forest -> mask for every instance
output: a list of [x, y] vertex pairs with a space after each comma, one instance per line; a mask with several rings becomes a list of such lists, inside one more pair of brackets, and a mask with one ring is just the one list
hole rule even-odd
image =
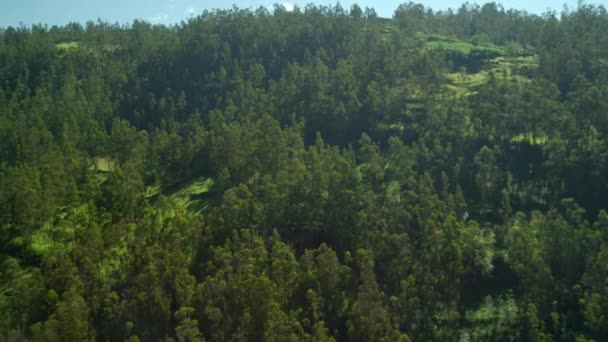
[[537, 15], [496, 4], [465, 4], [452, 10], [436, 11], [412, 2], [399, 5], [391, 18], [380, 18], [373, 8], [309, 5], [288, 10], [280, 4], [273, 8], [212, 10], [168, 27], [139, 20], [123, 25], [100, 20], [56, 26], [40, 25], [0, 28], [0, 341], [577, 341], [608, 341], [608, 13], [604, 7], [579, 2], [578, 7]]

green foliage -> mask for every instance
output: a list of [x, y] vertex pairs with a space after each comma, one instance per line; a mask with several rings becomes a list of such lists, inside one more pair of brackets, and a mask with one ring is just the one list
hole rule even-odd
[[475, 45], [471, 43], [465, 41], [461, 41], [441, 40], [431, 40], [426, 43], [425, 47], [429, 49], [442, 49], [459, 52], [466, 55], [470, 54], [474, 50], [478, 50], [491, 52], [500, 55], [504, 55], [504, 50], [500, 47], [479, 45]]
[[41, 331], [37, 333], [36, 338], [46, 341], [54, 341], [58, 340], [69, 341], [85, 341], [92, 340], [89, 325], [89, 309], [86, 303], [82, 297], [76, 293], [73, 287], [68, 292], [64, 293], [61, 301], [57, 303], [55, 311], [43, 325]]
[[79, 43], [77, 42], [64, 42], [62, 43], [56, 44], [57, 49], [64, 50], [68, 50], [75, 49], [79, 47]]
[[504, 8], [496, 3], [462, 5], [458, 10], [434, 11], [418, 3], [401, 4], [391, 19], [378, 18], [373, 9], [335, 5], [249, 10], [232, 9], [207, 12], [170, 28], [137, 20], [125, 27], [97, 21], [60, 27], [0, 28], [0, 340], [99, 341], [221, 341], [225, 340], [280, 341], [601, 341], [608, 340], [608, 214], [608, 118], [608, 17], [603, 7], [580, 3], [577, 9], [538, 16]]
[[214, 184], [213, 178], [203, 178], [201, 179], [197, 179], [188, 185], [171, 194], [169, 198], [175, 202], [180, 208], [189, 209], [198, 212], [207, 208], [209, 202], [205, 199], [204, 195], [208, 193]]
[[520, 314], [515, 300], [511, 297], [501, 298], [495, 300], [491, 297], [486, 297], [481, 305], [476, 310], [467, 312], [466, 319], [471, 328], [465, 329], [459, 340], [462, 341], [515, 341], [519, 339]]

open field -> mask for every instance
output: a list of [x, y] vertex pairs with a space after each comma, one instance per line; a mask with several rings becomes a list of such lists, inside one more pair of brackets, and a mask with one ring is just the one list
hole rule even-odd
[[464, 41], [437, 40], [436, 40], [432, 40], [434, 41], [429, 41], [425, 44], [425, 48], [430, 49], [442, 49], [454, 51], [467, 55], [473, 50], [484, 50], [493, 52], [501, 55], [505, 55], [505, 50], [501, 47], [486, 45], [475, 45], [472, 43]]
[[539, 134], [535, 137], [530, 133], [526, 133], [528, 134], [521, 134], [512, 138], [510, 142], [515, 143], [527, 142], [531, 145], [543, 145], [547, 143], [549, 139], [549, 137], [545, 134]]
[[97, 158], [93, 158], [92, 162], [93, 164], [91, 168], [94, 170], [103, 172], [107, 172], [112, 171], [116, 168], [117, 162], [111, 158], [109, 157], [95, 157]]
[[75, 50], [79, 49], [80, 50], [84, 50], [98, 54], [99, 52], [106, 53], [110, 53], [115, 51], [119, 47], [116, 45], [108, 44], [104, 44], [95, 49], [88, 46], [75, 41], [69, 42], [64, 42], [56, 44], [55, 46], [58, 50], [66, 52]]
[[213, 179], [203, 177], [194, 181], [188, 185], [169, 195], [169, 197], [174, 203], [183, 208], [198, 213], [207, 208], [209, 204], [207, 196], [214, 183]]
[[449, 73], [447, 77], [449, 81], [447, 88], [453, 92], [457, 96], [469, 96], [476, 93], [476, 88], [484, 84], [489, 78], [492, 72], [496, 78], [511, 78], [519, 82], [525, 82], [529, 80], [515, 71], [524, 68], [528, 68], [532, 70], [538, 66], [536, 55], [527, 57], [498, 57], [489, 61], [488, 66], [483, 69], [478, 73], [473, 74], [463, 73]]
[[81, 45], [77, 42], [65, 42], [57, 44], [56, 45], [57, 49], [62, 50], [70, 50], [78, 48]]

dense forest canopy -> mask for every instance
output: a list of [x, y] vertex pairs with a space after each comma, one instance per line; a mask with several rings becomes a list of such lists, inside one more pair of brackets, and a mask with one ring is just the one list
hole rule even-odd
[[372, 8], [310, 5], [290, 11], [279, 5], [272, 10], [215, 10], [170, 27], [137, 21], [125, 26], [97, 23], [0, 28], [0, 340], [97, 341], [608, 341], [608, 117], [608, 17], [605, 7], [580, 3], [578, 8], [539, 16], [489, 3], [482, 6], [466, 4], [452, 11], [435, 11], [415, 3], [400, 4], [391, 19], [379, 18]]

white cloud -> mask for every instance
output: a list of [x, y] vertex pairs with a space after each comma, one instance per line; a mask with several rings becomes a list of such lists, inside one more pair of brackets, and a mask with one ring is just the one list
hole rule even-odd
[[157, 15], [148, 19], [148, 21], [153, 22], [151, 23], [159, 22], [163, 22], [167, 20], [169, 16], [165, 13], [161, 13]]
[[191, 7], [187, 8], [184, 12], [187, 16], [194, 16], [196, 13], [195, 9]]
[[294, 4], [287, 2], [283, 2], [282, 5], [286, 10], [286, 11], [290, 12], [294, 10]]

